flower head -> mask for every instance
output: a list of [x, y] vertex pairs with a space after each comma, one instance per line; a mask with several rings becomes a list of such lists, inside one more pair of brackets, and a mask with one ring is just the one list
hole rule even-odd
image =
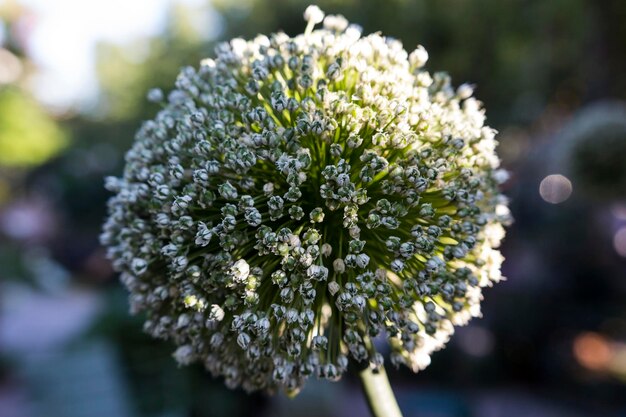
[[[349, 359], [380, 366], [383, 359], [373, 338], [389, 342], [392, 364], [404, 364], [416, 371], [429, 363], [431, 352], [442, 347], [458, 324], [480, 314], [481, 287], [500, 279], [501, 256], [496, 249], [503, 234], [501, 223], [507, 217], [506, 200], [496, 191], [500, 175], [493, 130], [483, 125], [485, 116], [468, 85], [455, 93], [447, 76], [421, 70], [428, 56], [422, 46], [409, 55], [398, 41], [375, 34], [361, 38], [360, 30], [339, 16], [326, 16], [323, 28], [291, 38], [282, 33], [247, 41], [236, 39], [217, 47], [215, 59], [203, 61], [199, 69], [184, 68], [157, 116], [142, 126], [128, 155], [123, 178], [106, 181], [113, 193], [101, 239], [130, 293], [132, 310], [146, 312], [145, 330], [156, 337], [170, 339], [179, 346], [174, 356], [182, 365], [200, 360], [212, 374], [223, 376], [228, 386], [254, 390], [299, 389], [310, 375], [335, 381], [346, 371]], [[324, 18], [320, 9], [306, 9], [309, 25]]]

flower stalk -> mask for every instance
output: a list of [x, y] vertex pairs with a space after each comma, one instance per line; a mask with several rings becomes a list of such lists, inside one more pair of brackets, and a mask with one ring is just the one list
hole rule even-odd
[[383, 366], [376, 369], [369, 366], [359, 372], [359, 376], [364, 393], [369, 407], [373, 417], [402, 417], [402, 415], [385, 370]]

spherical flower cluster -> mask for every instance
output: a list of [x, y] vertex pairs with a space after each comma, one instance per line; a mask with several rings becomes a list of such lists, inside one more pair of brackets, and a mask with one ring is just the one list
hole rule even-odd
[[[248, 390], [297, 391], [310, 375], [336, 381], [346, 370], [350, 360], [381, 367], [386, 344], [390, 348], [390, 362], [417, 370], [428, 365], [431, 353], [445, 345], [454, 327], [480, 314], [481, 288], [501, 279], [498, 247], [509, 210], [496, 187], [505, 177], [495, 153], [494, 129], [484, 126], [484, 113], [467, 85], [454, 90], [446, 74], [430, 74], [422, 69], [429, 55], [421, 46], [408, 55], [400, 42], [374, 34], [362, 38], [360, 29], [339, 16], [326, 16], [317, 8], [306, 11], [307, 30], [293, 39], [282, 32], [248, 41], [237, 39], [217, 46], [215, 59], [206, 59], [198, 69], [183, 68], [166, 100], [159, 90], [148, 94], [164, 106], [154, 119], [143, 124], [127, 157], [123, 178], [107, 178], [106, 185], [113, 195], [101, 240], [128, 290], [133, 312], [146, 312], [145, 330], [154, 337], [172, 340], [178, 347], [174, 355], [181, 365], [199, 361], [213, 374], [224, 377], [227, 385]], [[323, 21], [323, 29], [313, 30], [316, 23]]]
[[560, 135], [560, 145], [556, 150], [559, 158], [564, 166], [565, 173], [573, 179], [575, 187], [596, 198], [617, 199], [623, 199], [626, 193], [626, 103], [613, 101], [593, 104], [581, 110], [563, 130]]

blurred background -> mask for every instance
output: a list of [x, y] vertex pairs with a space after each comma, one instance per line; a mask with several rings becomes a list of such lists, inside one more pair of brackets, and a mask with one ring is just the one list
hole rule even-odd
[[[121, 174], [124, 153], [141, 121], [150, 118], [159, 109], [144, 98], [150, 87], [170, 88], [181, 65], [196, 65], [220, 40], [281, 30], [293, 35], [304, 30], [302, 13], [310, 0], [0, 0], [0, 417], [57, 417], [368, 416], [356, 379], [345, 378], [338, 384], [311, 382], [296, 400], [230, 391], [199, 368], [177, 368], [171, 357], [172, 346], [151, 340], [141, 332], [141, 319], [128, 315], [126, 297], [97, 243], [108, 195], [103, 188], [103, 176]], [[420, 374], [389, 370], [405, 417], [599, 417], [626, 416], [626, 35], [626, 3], [622, 0], [319, 0], [318, 5], [328, 13], [338, 13], [363, 26], [365, 33], [378, 31], [401, 40], [409, 50], [422, 43], [430, 53], [428, 71], [448, 70], [456, 85], [467, 82], [477, 85], [477, 97], [485, 103], [489, 124], [499, 130], [500, 155], [512, 178], [504, 185], [515, 219], [503, 247], [506, 281], [486, 291], [482, 318], [459, 330], [445, 350], [434, 355], [433, 364]]]

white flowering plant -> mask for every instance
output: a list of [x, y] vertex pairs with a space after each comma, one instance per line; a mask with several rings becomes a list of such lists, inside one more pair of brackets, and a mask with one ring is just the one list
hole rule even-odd
[[123, 178], [107, 178], [106, 187], [113, 192], [101, 240], [130, 294], [131, 310], [146, 313], [145, 330], [154, 337], [171, 340], [178, 346], [174, 356], [181, 365], [200, 361], [211, 374], [224, 377], [227, 387], [296, 393], [310, 376], [337, 381], [353, 361], [361, 365], [368, 396], [384, 385], [368, 383], [384, 376], [383, 354], [388, 348], [391, 363], [418, 371], [429, 364], [432, 352], [443, 347], [457, 326], [480, 314], [481, 288], [501, 279], [499, 245], [508, 216], [505, 199], [497, 187], [506, 178], [495, 152], [494, 130], [484, 125], [485, 115], [468, 84], [454, 90], [447, 75], [423, 70], [429, 55], [422, 46], [407, 54], [400, 42], [377, 34], [362, 37], [360, 28], [340, 16], [327, 16], [313, 5], [304, 12], [308, 24], [304, 33], [292, 38], [281, 32], [247, 41], [237, 38], [216, 47], [216, 58], [204, 60], [198, 69], [184, 67], [167, 99], [159, 89], [151, 91], [148, 98], [163, 105], [154, 119], [144, 123], [128, 153]]

